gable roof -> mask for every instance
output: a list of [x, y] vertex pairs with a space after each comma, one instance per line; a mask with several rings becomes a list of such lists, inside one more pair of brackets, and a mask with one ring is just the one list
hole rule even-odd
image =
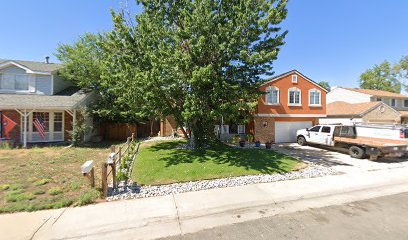
[[273, 77], [262, 84], [260, 85], [262, 86], [274, 81], [278, 80], [289, 75], [296, 73], [296, 74], [301, 76], [302, 77], [306, 80], [310, 82], [315, 85], [321, 89], [326, 92], [328, 92], [328, 90], [322, 87], [316, 82], [307, 77], [298, 71], [294, 69], [294, 70], [289, 71], [278, 75]]
[[55, 95], [51, 95], [25, 94], [0, 94], [0, 109], [6, 110], [7, 109], [39, 109], [43, 110], [47, 109], [53, 110], [57, 110], [76, 109], [86, 104], [93, 99], [94, 93], [84, 90], [79, 90], [75, 87], [71, 87], [67, 89], [60, 92]]
[[341, 101], [338, 101], [331, 103], [326, 106], [326, 110], [327, 116], [334, 117], [332, 116], [351, 117], [361, 117], [365, 115], [367, 113], [381, 105], [382, 105], [389, 108], [392, 108], [381, 102], [375, 102], [357, 103], [353, 104]]
[[408, 98], [408, 96], [401, 94], [391, 92], [387, 91], [379, 90], [363, 89], [353, 88], [342, 88], [344, 89], [357, 92], [374, 96], [382, 97], [386, 97], [403, 98]]
[[50, 63], [39, 62], [35, 61], [15, 60], [4, 59], [0, 59], [0, 67], [2, 66], [13, 65], [24, 68], [24, 69], [33, 71], [31, 72], [51, 73], [57, 70], [62, 67], [62, 64]]

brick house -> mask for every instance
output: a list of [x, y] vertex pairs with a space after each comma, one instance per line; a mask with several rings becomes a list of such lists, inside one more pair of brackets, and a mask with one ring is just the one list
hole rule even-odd
[[[259, 89], [266, 93], [259, 99], [256, 112], [249, 124], [224, 123], [223, 125], [215, 125], [215, 131], [220, 133], [222, 139], [230, 138], [234, 135], [244, 135], [249, 133], [253, 134], [255, 139], [264, 143], [268, 141], [277, 143], [284, 142], [296, 142], [296, 130], [303, 128], [310, 127], [318, 123], [319, 118], [326, 117], [326, 98], [327, 90], [318, 85], [318, 84], [296, 70], [292, 70], [272, 78], [263, 84]], [[167, 118], [161, 122], [161, 136], [169, 136], [175, 129], [175, 122]]]
[[[80, 117], [79, 110], [87, 106], [92, 102], [93, 94], [82, 91], [74, 87], [72, 83], [63, 79], [58, 74], [58, 69], [62, 66], [59, 64], [48, 63], [48, 59], [44, 62], [5, 60], [0, 60], [0, 119], [1, 123], [0, 128], [0, 139], [8, 139], [24, 146], [28, 143], [49, 142], [60, 142], [70, 140], [70, 133]], [[36, 119], [40, 119], [44, 127], [44, 135], [42, 136], [35, 124]], [[83, 119], [86, 121], [93, 121], [90, 119]]]

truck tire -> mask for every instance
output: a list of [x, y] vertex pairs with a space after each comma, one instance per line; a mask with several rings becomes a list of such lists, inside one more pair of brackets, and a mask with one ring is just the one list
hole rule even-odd
[[297, 139], [297, 143], [301, 146], [302, 146], [306, 145], [306, 141], [305, 137], [301, 136], [300, 135]]
[[351, 146], [349, 149], [349, 153], [352, 158], [363, 159], [365, 156], [365, 150], [360, 147], [356, 146]]

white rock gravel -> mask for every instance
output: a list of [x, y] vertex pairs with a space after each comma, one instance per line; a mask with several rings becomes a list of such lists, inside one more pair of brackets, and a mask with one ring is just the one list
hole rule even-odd
[[296, 179], [305, 178], [321, 177], [322, 176], [337, 174], [337, 172], [331, 168], [309, 163], [307, 168], [297, 171], [290, 172], [282, 174], [258, 175], [254, 175], [237, 177], [231, 177], [220, 179], [196, 181], [192, 182], [168, 184], [169, 185], [149, 186], [138, 186], [137, 183], [129, 182], [126, 185], [125, 182], [121, 182], [118, 188], [113, 191], [111, 184], [107, 200], [107, 201], [111, 201], [123, 199], [143, 198], [148, 197], [160, 196], [180, 193], [193, 191], [197, 191], [216, 188], [239, 186], [251, 184], [272, 182]]

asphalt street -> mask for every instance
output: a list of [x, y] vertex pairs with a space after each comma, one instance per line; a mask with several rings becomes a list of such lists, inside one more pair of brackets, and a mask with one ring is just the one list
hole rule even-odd
[[170, 240], [231, 239], [249, 239], [253, 240], [262, 239], [315, 239], [319, 240], [336, 239], [364, 239], [377, 240], [391, 239], [395, 240], [400, 239], [408, 240], [408, 193], [400, 194], [360, 201], [337, 206], [333, 206], [281, 215], [230, 225], [219, 227], [181, 236], [176, 236], [162, 239]]

